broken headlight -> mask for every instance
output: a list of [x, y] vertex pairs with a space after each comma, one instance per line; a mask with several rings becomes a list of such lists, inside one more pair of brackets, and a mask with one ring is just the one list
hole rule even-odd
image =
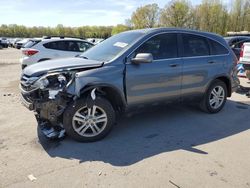
[[33, 86], [37, 88], [43, 89], [47, 88], [54, 89], [61, 89], [65, 87], [71, 78], [71, 75], [66, 73], [51, 73], [41, 77], [41, 78], [34, 82]]
[[49, 84], [49, 80], [46, 78], [42, 78], [44, 77], [41, 78], [36, 81], [35, 82], [33, 85], [34, 87], [42, 89], [46, 88]]

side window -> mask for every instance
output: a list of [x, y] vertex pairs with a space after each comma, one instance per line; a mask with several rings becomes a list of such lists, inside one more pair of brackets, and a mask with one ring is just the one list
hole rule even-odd
[[78, 42], [74, 41], [68, 41], [68, 51], [79, 52], [80, 52], [80, 48], [79, 47]]
[[57, 45], [56, 42], [51, 42], [43, 44], [44, 47], [50, 49], [57, 49]]
[[177, 35], [173, 33], [168, 33], [166, 34], [161, 34], [154, 37], [153, 37], [140, 46], [135, 52], [135, 54], [142, 53], [151, 53], [153, 56], [154, 60], [166, 59], [171, 58], [176, 58], [177, 56]]
[[67, 51], [68, 49], [68, 42], [66, 41], [57, 41], [53, 42], [50, 42], [43, 45], [44, 47], [49, 49], [60, 50]]
[[77, 42], [78, 48], [79, 46], [79, 51], [82, 52], [83, 52], [92, 47], [92, 45], [86, 42]]
[[204, 37], [199, 36], [190, 34], [182, 34], [183, 44], [183, 51], [184, 49], [183, 57], [203, 56], [208, 56], [210, 54], [209, 50], [209, 46], [206, 38]]
[[209, 40], [211, 47], [211, 55], [218, 55], [227, 54], [229, 53], [227, 49], [223, 46], [217, 42], [213, 40]]
[[69, 42], [67, 41], [58, 41], [56, 42], [57, 44], [57, 50], [67, 51], [68, 49]]

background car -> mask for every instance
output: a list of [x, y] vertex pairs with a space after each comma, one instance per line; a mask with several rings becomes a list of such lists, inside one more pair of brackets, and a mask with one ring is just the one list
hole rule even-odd
[[23, 47], [24, 47], [24, 45], [31, 39], [26, 39], [28, 38], [21, 40], [15, 43], [15, 48], [20, 49]]
[[16, 48], [15, 47], [17, 42], [21, 41], [23, 39], [16, 38], [12, 38], [14, 39], [10, 39], [10, 45], [9, 43], [10, 47]]
[[240, 58], [240, 54], [241, 48], [244, 42], [250, 42], [250, 36], [234, 36], [230, 37], [226, 37], [224, 38], [227, 42], [229, 46], [230, 46], [237, 57], [238, 59]]
[[94, 44], [78, 38], [53, 37], [46, 37], [38, 39], [40, 38], [31, 39], [23, 46], [22, 50], [23, 56], [20, 60], [23, 69], [27, 66], [35, 63], [44, 61], [52, 59], [70, 57], [74, 57], [81, 54], [83, 52], [94, 46]]
[[250, 42], [245, 43], [243, 44], [241, 49], [239, 63], [243, 65], [243, 66], [246, 71], [246, 76], [250, 81]]
[[8, 42], [7, 38], [0, 38], [0, 45], [4, 48], [8, 48]]

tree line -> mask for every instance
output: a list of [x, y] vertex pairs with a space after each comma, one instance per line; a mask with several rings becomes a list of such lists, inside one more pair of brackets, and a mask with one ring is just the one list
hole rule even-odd
[[150, 4], [139, 8], [133, 13], [129, 22], [131, 27], [136, 28], [166, 27], [180, 27], [213, 32], [224, 35], [229, 31], [250, 31], [250, 0], [232, 0], [230, 4], [224, 4], [219, 0], [203, 0], [201, 4], [194, 6], [189, 1], [185, 0], [172, 0], [163, 8], [159, 8], [158, 4]]
[[107, 38], [115, 34], [128, 30], [135, 29], [159, 27], [180, 27], [218, 33], [219, 34], [224, 35], [229, 31], [250, 31], [250, 0], [232, 0], [230, 4], [225, 4], [219, 0], [203, 0], [201, 4], [194, 6], [189, 0], [172, 0], [162, 8], [161, 8], [155, 3], [139, 7], [133, 12], [130, 18], [125, 21], [125, 24], [119, 24], [116, 26], [93, 26], [71, 27], [66, 27], [60, 24], [55, 27], [25, 27], [27, 26], [13, 24], [9, 25], [2, 24], [0, 27], [0, 36], [11, 37], [28, 37], [55, 36], [71, 36], [83, 38]]

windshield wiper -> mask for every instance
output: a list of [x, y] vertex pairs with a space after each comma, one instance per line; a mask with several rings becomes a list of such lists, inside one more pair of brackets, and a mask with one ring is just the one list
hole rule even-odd
[[89, 59], [85, 56], [82, 56], [78, 54], [79, 55], [74, 56], [77, 57], [85, 59]]
[[88, 59], [88, 57], [84, 56], [79, 56], [79, 57], [84, 59]]

